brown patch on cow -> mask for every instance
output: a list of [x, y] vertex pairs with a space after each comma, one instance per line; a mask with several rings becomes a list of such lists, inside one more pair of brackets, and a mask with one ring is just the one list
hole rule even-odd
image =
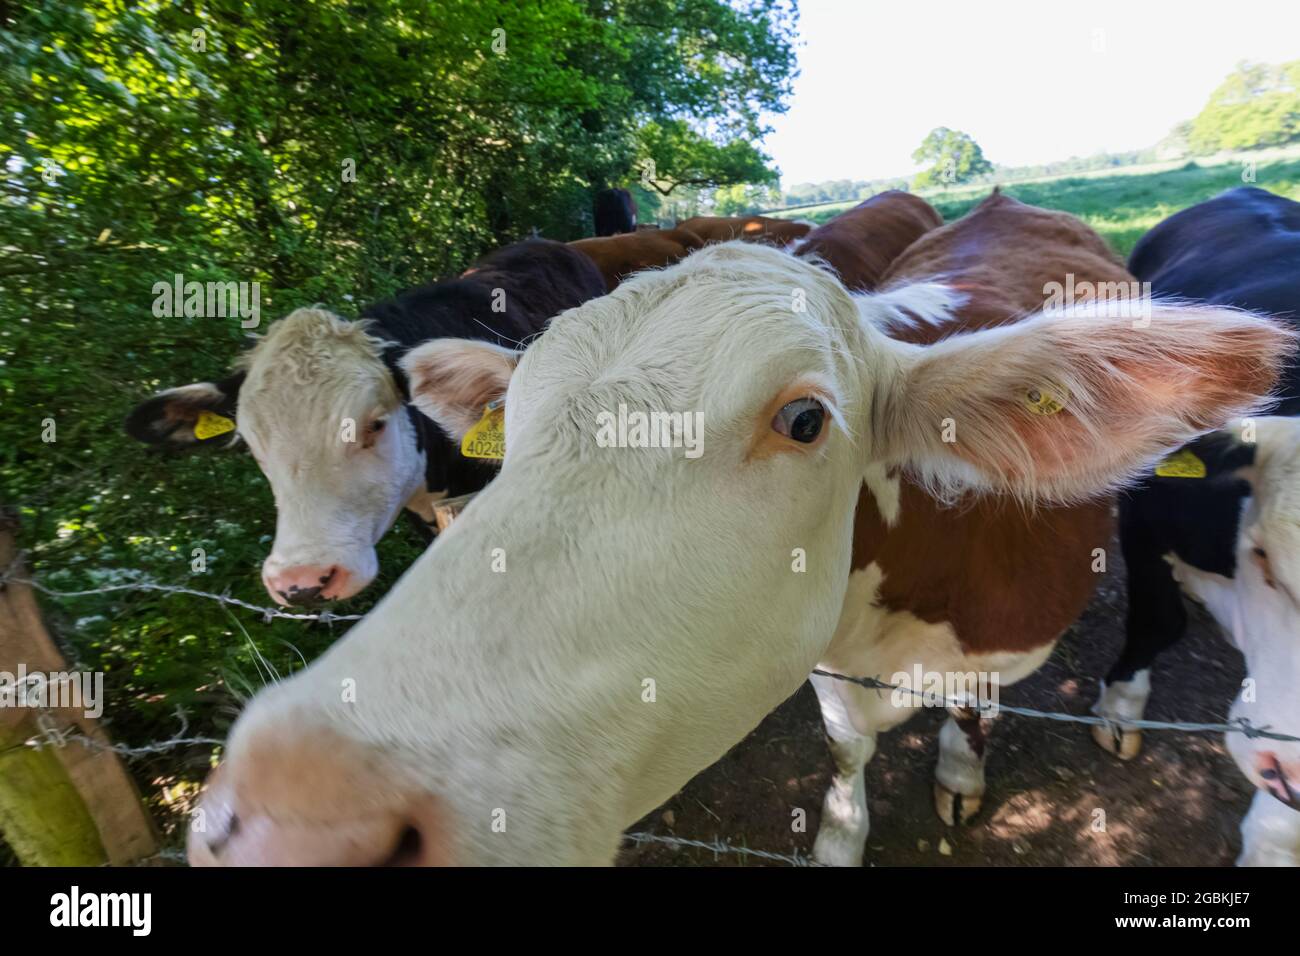
[[847, 288], [856, 291], [870, 291], [876, 289], [892, 263], [922, 236], [942, 225], [942, 218], [927, 202], [909, 193], [891, 190], [872, 197], [810, 232], [797, 253], [802, 256], [816, 256], [825, 260], [834, 267]]
[[[907, 611], [930, 623], [949, 622], [965, 652], [1025, 652], [1050, 644], [1079, 616], [1089, 599], [1098, 576], [1092, 572], [1095, 548], [1106, 548], [1112, 531], [1110, 498], [1073, 506], [1028, 508], [1003, 497], [971, 496], [947, 508], [903, 477], [898, 523], [887, 527], [870, 492], [863, 490], [856, 515], [852, 566], [858, 570], [876, 561], [884, 572], [880, 602], [891, 611]], [[1030, 207], [1004, 195], [993, 195], [960, 221], [925, 233], [894, 261], [879, 281], [883, 288], [942, 275], [970, 297], [949, 323], [939, 326], [923, 323], [894, 331], [898, 339], [927, 345], [955, 333], [1009, 324], [1043, 308], [1046, 284], [1074, 274], [1077, 282], [1131, 282], [1132, 278], [1099, 236], [1072, 215]]]
[[629, 275], [642, 270], [669, 266], [705, 244], [703, 239], [686, 229], [651, 229], [605, 237], [588, 238], [572, 241], [568, 245], [590, 257], [600, 272], [609, 291], [613, 291]]
[[953, 713], [954, 721], [965, 736], [972, 752], [978, 757], [983, 757], [987, 743], [986, 725], [977, 712], [967, 708], [954, 708]]
[[698, 216], [678, 222], [677, 228], [687, 229], [697, 235], [706, 243], [715, 243], [739, 239], [745, 241], [759, 241], [781, 246], [787, 245], [808, 235], [812, 228], [810, 224], [762, 216], [734, 217], [716, 217]]
[[884, 574], [879, 602], [891, 611], [907, 611], [928, 623], [948, 622], [967, 653], [1026, 652], [1053, 642], [1077, 617], [1088, 601], [1098, 577], [1092, 571], [1095, 549], [1108, 547], [1112, 526], [1109, 499], [1072, 507], [1041, 507], [1032, 511], [1005, 497], [974, 496], [946, 508], [905, 478], [901, 486], [899, 519], [893, 527], [886, 526], [872, 494], [864, 488], [860, 494], [854, 532], [852, 567], [860, 570], [875, 561]]

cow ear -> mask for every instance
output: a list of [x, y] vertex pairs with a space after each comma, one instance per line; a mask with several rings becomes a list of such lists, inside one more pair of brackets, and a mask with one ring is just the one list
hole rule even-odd
[[177, 449], [219, 444], [222, 436], [230, 436], [235, 430], [235, 413], [239, 391], [245, 376], [242, 370], [218, 382], [202, 382], [166, 390], [141, 403], [132, 410], [125, 422], [125, 431], [134, 438], [145, 443]]
[[521, 353], [504, 347], [481, 341], [445, 338], [432, 341], [411, 350], [401, 359], [401, 366], [408, 378], [411, 402], [454, 440], [459, 441], [482, 416], [488, 404], [503, 398]]
[[884, 340], [891, 360], [873, 417], [873, 454], [886, 465], [906, 470], [937, 496], [950, 500], [970, 488], [1004, 492], [1029, 502], [1072, 502], [1111, 490], [1150, 470], [1164, 452], [1264, 405], [1296, 336], [1272, 320], [1236, 310], [1199, 305], [1154, 303], [1149, 322], [1134, 322], [1131, 317], [1100, 317], [1073, 310], [1035, 316], [1016, 324], [955, 336], [925, 347]]

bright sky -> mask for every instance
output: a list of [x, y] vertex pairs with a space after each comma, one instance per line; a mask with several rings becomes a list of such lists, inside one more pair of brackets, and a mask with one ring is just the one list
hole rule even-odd
[[931, 128], [945, 125], [971, 133], [992, 162], [1014, 166], [1152, 146], [1181, 120], [1193, 118], [1222, 79], [1243, 59], [1275, 63], [1300, 58], [1300, 0], [1000, 0], [988, 3], [954, 0], [801, 0], [800, 69], [788, 113], [770, 118], [774, 131], [763, 144], [781, 170], [783, 186], [834, 179], [871, 179], [913, 172], [910, 155]]

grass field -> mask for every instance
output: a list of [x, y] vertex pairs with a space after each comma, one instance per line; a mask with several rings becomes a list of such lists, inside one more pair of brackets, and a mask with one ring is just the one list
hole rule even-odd
[[[1242, 162], [1236, 161], [1207, 166], [1192, 161], [1181, 167], [1147, 172], [1118, 171], [1113, 174], [1078, 176], [1003, 185], [1003, 191], [1025, 202], [1039, 206], [1063, 210], [1078, 216], [1103, 235], [1117, 252], [1126, 256], [1144, 233], [1171, 214], [1242, 184]], [[1300, 202], [1300, 158], [1292, 156], [1257, 162], [1254, 185]], [[921, 193], [949, 222], [963, 215], [990, 193], [991, 185]], [[857, 203], [850, 201], [802, 210], [790, 216], [821, 223]]]

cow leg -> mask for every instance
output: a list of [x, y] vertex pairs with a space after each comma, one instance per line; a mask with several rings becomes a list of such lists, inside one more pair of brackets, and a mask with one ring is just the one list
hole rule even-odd
[[[1186, 629], [1187, 616], [1181, 591], [1163, 554], [1165, 550], [1156, 531], [1142, 522], [1135, 512], [1141, 507], [1125, 499], [1121, 504], [1121, 543], [1128, 571], [1127, 586], [1128, 605], [1125, 645], [1120, 657], [1107, 674], [1092, 712], [1117, 722], [1109, 726], [1094, 725], [1091, 733], [1099, 746], [1123, 760], [1133, 759], [1141, 750], [1141, 730], [1123, 725], [1124, 719], [1142, 719], [1150, 694], [1150, 667], [1159, 653], [1179, 640]], [[1133, 494], [1138, 498], [1147, 492], [1140, 490]]]
[[1292, 809], [1267, 792], [1260, 790], [1254, 796], [1251, 807], [1241, 825], [1243, 844], [1242, 851], [1236, 862], [1236, 866], [1300, 866], [1300, 812]]
[[939, 757], [935, 773], [934, 796], [937, 813], [944, 822], [951, 826], [967, 822], [978, 812], [985, 789], [985, 751], [992, 718], [981, 718], [977, 711], [968, 708], [952, 707], [939, 735]]
[[848, 717], [848, 706], [831, 679], [814, 675], [811, 679], [818, 696], [835, 770], [825, 798], [813, 852], [814, 859], [823, 865], [842, 866], [861, 866], [869, 828], [869, 819], [865, 787], [865, 766], [876, 750], [876, 734], [859, 734]]

